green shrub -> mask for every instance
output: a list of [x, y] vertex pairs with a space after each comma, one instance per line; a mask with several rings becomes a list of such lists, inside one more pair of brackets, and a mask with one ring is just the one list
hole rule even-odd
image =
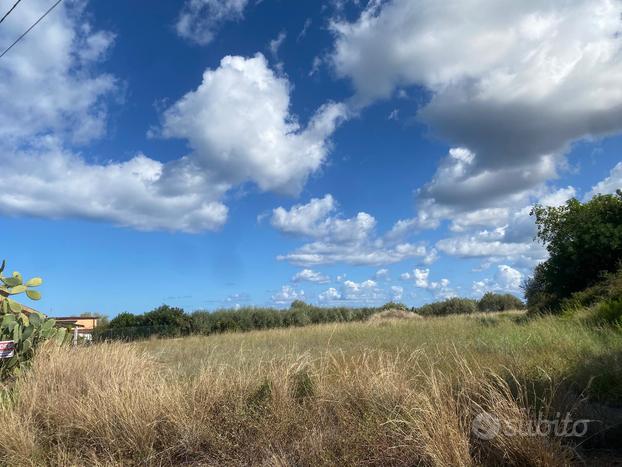
[[581, 308], [590, 307], [602, 301], [611, 300], [622, 300], [622, 268], [614, 273], [606, 273], [601, 276], [601, 280], [592, 286], [578, 292], [573, 293], [569, 298], [562, 300], [560, 306], [564, 309]]
[[307, 308], [311, 307], [312, 306], [308, 304], [301, 300], [294, 300], [290, 305], [290, 309]]
[[442, 316], [454, 314], [469, 314], [477, 312], [478, 310], [477, 306], [478, 302], [471, 299], [461, 298], [453, 297], [440, 302], [436, 302], [424, 305], [416, 309], [415, 312], [423, 316]]
[[406, 304], [391, 301], [383, 305], [379, 308], [380, 311], [389, 310], [397, 310], [410, 311], [410, 308], [405, 305]]
[[169, 335], [185, 335], [189, 333], [191, 327], [190, 318], [183, 309], [166, 305], [162, 305], [149, 312], [142, 315], [139, 320], [139, 326], [149, 326], [167, 328], [171, 331]]
[[513, 295], [509, 294], [500, 294], [488, 292], [479, 300], [478, 305], [479, 311], [488, 312], [492, 312], [512, 310], [523, 309], [525, 305], [522, 301]]
[[133, 313], [123, 312], [118, 315], [113, 319], [109, 322], [108, 327], [111, 328], [119, 328], [134, 327], [139, 326], [139, 322], [138, 317], [132, 314]]

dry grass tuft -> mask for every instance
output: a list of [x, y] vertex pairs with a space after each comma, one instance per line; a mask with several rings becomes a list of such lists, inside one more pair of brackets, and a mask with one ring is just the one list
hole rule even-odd
[[108, 344], [68, 351], [50, 349], [38, 355], [32, 370], [15, 384], [13, 399], [6, 399], [0, 410], [0, 422], [6, 431], [0, 441], [0, 464], [5, 465], [300, 465], [500, 465], [568, 465], [572, 453], [553, 438], [498, 436], [489, 442], [475, 437], [470, 429], [473, 418], [484, 410], [504, 420], [527, 422], [529, 405], [520, 387], [455, 355], [452, 373], [442, 372], [423, 351], [403, 352], [369, 351], [354, 355], [336, 352], [316, 356], [303, 352], [289, 358], [264, 358], [241, 362], [243, 355], [230, 355], [233, 365], [206, 361], [194, 377], [180, 378], [178, 373], [132, 345]]

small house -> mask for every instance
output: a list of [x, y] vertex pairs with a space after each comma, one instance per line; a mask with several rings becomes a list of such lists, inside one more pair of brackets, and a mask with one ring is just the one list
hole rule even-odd
[[78, 336], [86, 339], [91, 341], [93, 329], [97, 326], [99, 318], [97, 317], [89, 317], [79, 316], [77, 317], [52, 317], [56, 322], [57, 327], [78, 328]]

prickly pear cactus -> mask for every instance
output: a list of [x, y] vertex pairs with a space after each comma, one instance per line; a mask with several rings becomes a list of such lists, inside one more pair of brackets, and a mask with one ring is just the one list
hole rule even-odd
[[15, 344], [15, 353], [13, 357], [0, 360], [0, 377], [4, 378], [19, 374], [24, 368], [28, 366], [37, 348], [42, 342], [51, 340], [60, 345], [67, 344], [72, 338], [65, 328], [56, 328], [54, 319], [47, 318], [41, 313], [34, 311], [26, 311], [21, 304], [14, 300], [15, 296], [24, 294], [32, 300], [39, 300], [42, 296], [35, 288], [42, 284], [42, 279], [37, 277], [31, 279], [25, 282], [20, 273], [15, 272], [10, 276], [4, 276], [5, 260], [0, 266], [0, 340], [13, 340]]

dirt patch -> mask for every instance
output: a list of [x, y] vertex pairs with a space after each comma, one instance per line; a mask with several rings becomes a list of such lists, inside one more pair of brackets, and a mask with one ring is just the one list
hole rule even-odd
[[391, 320], [418, 319], [423, 319], [423, 317], [416, 313], [404, 310], [396, 309], [390, 309], [377, 313], [370, 317], [369, 322], [375, 323], [380, 322]]

